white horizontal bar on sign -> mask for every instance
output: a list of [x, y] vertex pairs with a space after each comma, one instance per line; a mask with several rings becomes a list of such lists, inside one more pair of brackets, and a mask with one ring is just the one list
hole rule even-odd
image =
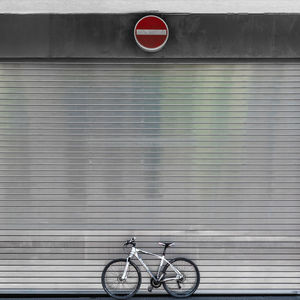
[[167, 35], [167, 31], [166, 30], [154, 29], [137, 29], [136, 34], [139, 35]]

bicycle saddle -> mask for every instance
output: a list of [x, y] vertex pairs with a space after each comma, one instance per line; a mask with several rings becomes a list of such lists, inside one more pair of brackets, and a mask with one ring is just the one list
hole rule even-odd
[[167, 248], [167, 247], [175, 245], [175, 243], [173, 242], [158, 242], [158, 244], [163, 246]]

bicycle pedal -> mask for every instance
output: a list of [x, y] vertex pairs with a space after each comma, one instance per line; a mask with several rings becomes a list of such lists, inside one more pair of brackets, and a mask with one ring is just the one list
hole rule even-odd
[[148, 292], [152, 292], [153, 288], [153, 286], [151, 285], [149, 286], [148, 287]]

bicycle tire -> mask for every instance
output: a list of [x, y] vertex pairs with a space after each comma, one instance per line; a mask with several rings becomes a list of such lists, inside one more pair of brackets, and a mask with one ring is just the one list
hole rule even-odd
[[[122, 295], [113, 293], [112, 289], [109, 288], [107, 283], [106, 276], [108, 271], [111, 266], [119, 262], [124, 263], [125, 266], [127, 260], [125, 259], [119, 258], [121, 259], [115, 259], [111, 261], [107, 264], [103, 270], [101, 278], [101, 282], [104, 290], [108, 295], [116, 299], [127, 299], [133, 296], [137, 293], [140, 288], [142, 279], [141, 274], [141, 272], [139, 268], [136, 264], [131, 261], [129, 261], [130, 265], [131, 266], [135, 269], [137, 276], [137, 283], [135, 289], [130, 292], [130, 293]], [[123, 272], [121, 268], [119, 272], [115, 272], [119, 274], [118, 275], [116, 279], [116, 284]]]
[[[200, 273], [197, 266], [192, 260], [186, 258], [180, 257], [178, 257], [171, 260], [170, 261], [171, 265], [180, 262], [178, 267], [174, 265], [183, 275], [185, 275], [183, 271], [180, 269], [180, 265], [189, 264], [193, 269], [195, 273], [195, 281], [192, 286], [188, 291], [184, 292], [176, 292], [176, 289], [180, 290], [180, 288], [174, 288], [174, 290], [173, 291], [170, 287], [170, 281], [163, 282], [163, 286], [167, 293], [174, 297], [181, 298], [187, 297], [192, 295], [197, 289], [200, 283]], [[171, 271], [174, 275], [175, 273], [171, 268], [169, 264], [166, 264], [162, 272], [167, 276], [168, 269], [169, 267]], [[174, 280], [174, 281], [172, 281], [175, 286], [179, 284]], [[185, 284], [183, 280], [180, 284], [181, 285]], [[185, 281], [187, 279], [190, 277], [186, 277]]]

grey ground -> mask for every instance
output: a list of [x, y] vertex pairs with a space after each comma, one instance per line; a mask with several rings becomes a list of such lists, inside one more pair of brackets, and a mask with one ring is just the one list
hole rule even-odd
[[[193, 296], [186, 299], [193, 300], [300, 300], [300, 295], [269, 295], [271, 296], [258, 295], [240, 296], [236, 295], [232, 296], [212, 295], [200, 295], [202, 296], [196, 295], [198, 296]], [[58, 296], [53, 295], [49, 296], [43, 295], [24, 296], [18, 295], [19, 296], [11, 295], [0, 295], [0, 299], [19, 300], [35, 300], [39, 299], [46, 300], [112, 300], [114, 299], [109, 297], [103, 296], [91, 296], [57, 295]], [[136, 296], [131, 299], [133, 300], [173, 300], [177, 298], [166, 296], [145, 296], [139, 295], [141, 296]]]

